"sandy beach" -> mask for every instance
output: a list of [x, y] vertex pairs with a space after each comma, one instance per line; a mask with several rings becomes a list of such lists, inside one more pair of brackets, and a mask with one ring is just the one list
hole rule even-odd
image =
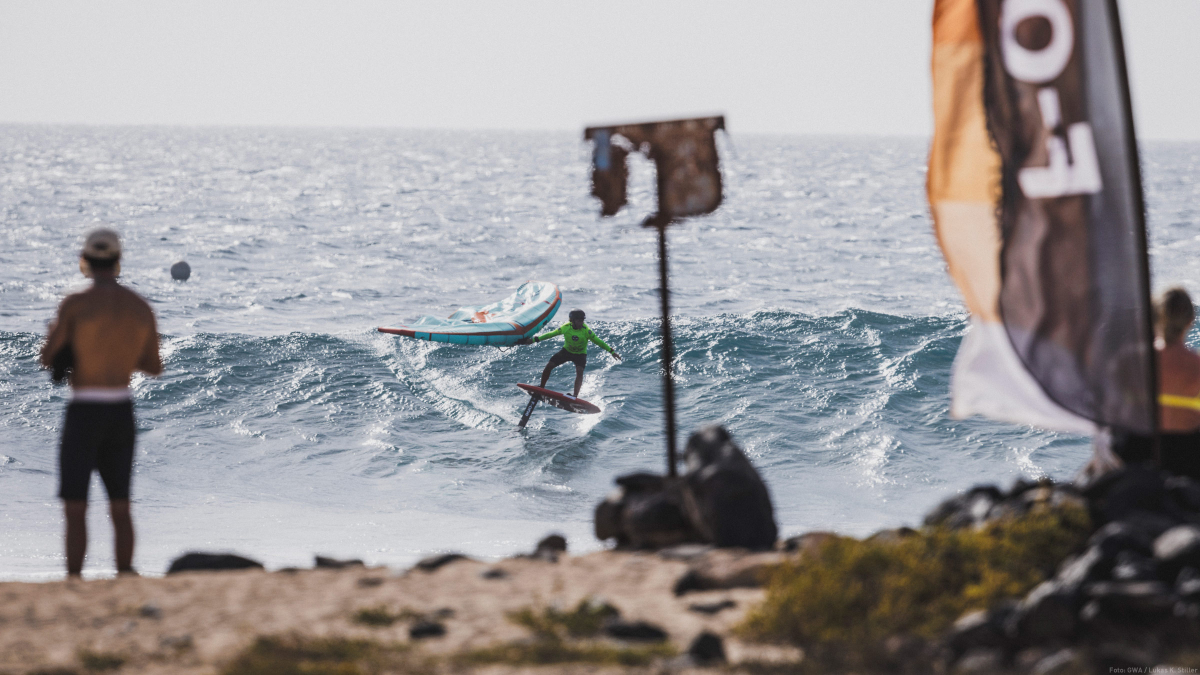
[[[713, 550], [683, 561], [673, 554], [606, 552], [564, 557], [555, 562], [524, 557], [489, 563], [466, 559], [454, 561], [429, 572], [414, 568], [405, 572], [357, 566], [336, 570], [189, 572], [162, 578], [121, 578], [88, 582], [0, 583], [0, 673], [96, 672], [203, 675], [227, 672], [233, 659], [261, 637], [345, 638], [406, 646], [428, 666], [448, 672], [521, 670], [521, 666], [465, 665], [455, 657], [475, 650], [530, 641], [531, 631], [513, 621], [509, 615], [524, 609], [573, 608], [585, 599], [619, 608], [622, 620], [650, 622], [668, 633], [667, 650], [683, 654], [696, 636], [705, 631], [721, 635], [729, 662], [796, 660], [799, 651], [741, 643], [730, 631], [764, 592], [756, 588], [731, 588], [674, 594], [675, 583], [692, 568], [712, 570], [730, 580], [753, 578], [755, 568], [782, 558], [778, 553], [752, 554]], [[433, 617], [446, 628], [445, 636], [413, 640], [408, 632], [417, 617]], [[363, 609], [388, 611], [401, 618], [388, 626], [367, 626], [355, 618]], [[602, 666], [580, 664], [551, 665], [549, 672], [591, 671]], [[709, 614], [690, 607], [724, 603], [729, 607]], [[657, 665], [689, 666], [682, 658], [663, 658]], [[628, 643], [605, 638], [600, 641], [619, 648]]]

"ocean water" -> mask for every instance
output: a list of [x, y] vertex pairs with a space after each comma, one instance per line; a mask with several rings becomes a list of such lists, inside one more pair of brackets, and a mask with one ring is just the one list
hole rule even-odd
[[[166, 370], [162, 378], [134, 380], [139, 431], [134, 486], [138, 568], [156, 574], [184, 550], [232, 550], [277, 566], [310, 564], [315, 553], [399, 566], [448, 549], [488, 558], [523, 551], [548, 532], [564, 532], [573, 551], [596, 549], [590, 514], [621, 473], [664, 468], [655, 241], [638, 223], [653, 208], [652, 168], [635, 159], [629, 208], [605, 221], [588, 193], [588, 148], [574, 134], [310, 129], [0, 126], [0, 579], [51, 579], [62, 574], [60, 505], [55, 498], [57, 440], [68, 390], [53, 386], [35, 361], [45, 326], [63, 295], [85, 285], [75, 261], [83, 232], [102, 223], [120, 229], [126, 245], [122, 280], [150, 300], [158, 315]], [[769, 485], [783, 536], [821, 528], [856, 535], [918, 521], [937, 501], [975, 484], [1045, 476], [1069, 480], [1089, 457], [1088, 439], [981, 420], [948, 419], [949, 370], [966, 323], [960, 301], [945, 275], [923, 198], [925, 139], [736, 136], [720, 138], [727, 199], [719, 211], [670, 230], [681, 431], [723, 423], [747, 452]], [[566, 309], [584, 308], [591, 326], [626, 358], [621, 364], [593, 350], [581, 395], [604, 409], [600, 415], [578, 416], [542, 407], [524, 432], [515, 428], [526, 398], [514, 384], [535, 381], [555, 345], [507, 349], [442, 346], [378, 334], [375, 329], [498, 299], [529, 278], [559, 283]], [[1197, 284], [1199, 144], [1154, 143], [1143, 146], [1155, 282]], [[99, 479], [93, 481], [88, 574], [112, 574], [111, 534]], [[167, 269], [178, 259], [192, 264], [190, 281], [172, 282]], [[574, 376], [568, 366], [556, 371], [549, 386], [566, 389]]]

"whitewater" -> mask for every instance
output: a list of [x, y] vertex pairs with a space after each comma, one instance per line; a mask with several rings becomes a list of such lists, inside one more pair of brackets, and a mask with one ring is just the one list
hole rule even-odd
[[[652, 166], [633, 157], [630, 204], [617, 218], [601, 220], [588, 190], [589, 149], [575, 134], [322, 129], [0, 126], [0, 580], [62, 577], [60, 505], [55, 497], [58, 435], [69, 390], [52, 385], [35, 358], [46, 326], [62, 296], [85, 285], [76, 262], [83, 232], [104, 224], [124, 235], [123, 281], [150, 300], [158, 316], [166, 372], [133, 382], [139, 431], [133, 488], [138, 568], [153, 575], [186, 550], [234, 550], [275, 567], [310, 564], [313, 553], [399, 566], [442, 550], [493, 558], [525, 550], [546, 533], [562, 532], [575, 552], [601, 547], [591, 534], [591, 511], [623, 472], [664, 470], [654, 234], [638, 226], [654, 205]], [[676, 327], [679, 423], [684, 434], [712, 422], [725, 425], [755, 463], [770, 488], [783, 536], [819, 529], [858, 535], [918, 521], [935, 502], [972, 485], [1046, 476], [1068, 481], [1090, 455], [1089, 439], [983, 420], [948, 418], [950, 368], [967, 319], [937, 249], [924, 199], [926, 139], [748, 136], [720, 137], [727, 199], [718, 212], [671, 228], [670, 259]], [[588, 417], [540, 407], [525, 433], [515, 429], [526, 398], [514, 384], [535, 381], [555, 345], [502, 350], [422, 343], [377, 333], [375, 328], [499, 299], [530, 278], [558, 283], [565, 302], [552, 327], [576, 306], [587, 311], [589, 324], [626, 359], [618, 364], [593, 348], [582, 394], [604, 410]], [[1143, 149], [1155, 288], [1181, 282], [1200, 292], [1196, 265], [1200, 144], [1149, 143]], [[87, 575], [112, 574], [111, 543], [102, 486], [93, 480]], [[167, 269], [179, 259], [191, 263], [191, 280], [172, 282]], [[557, 370], [549, 386], [567, 389], [574, 373]]]

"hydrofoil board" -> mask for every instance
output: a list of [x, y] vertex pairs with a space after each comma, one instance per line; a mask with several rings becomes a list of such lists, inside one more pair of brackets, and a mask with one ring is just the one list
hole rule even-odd
[[550, 405], [570, 412], [582, 414], [598, 414], [602, 410], [588, 401], [559, 392], [532, 385], [520, 383], [518, 387], [531, 394], [531, 400], [519, 426], [524, 427], [537, 402], [543, 401]]

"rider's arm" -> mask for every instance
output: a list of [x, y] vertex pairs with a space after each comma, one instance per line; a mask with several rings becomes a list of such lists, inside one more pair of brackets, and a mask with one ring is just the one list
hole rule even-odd
[[533, 338], [533, 342], [537, 343], [542, 340], [551, 338], [562, 334], [563, 326], [560, 327], [550, 332]]
[[591, 330], [589, 328], [589, 340], [593, 342], [609, 353], [613, 353], [615, 351], [610, 347], [602, 340]]

